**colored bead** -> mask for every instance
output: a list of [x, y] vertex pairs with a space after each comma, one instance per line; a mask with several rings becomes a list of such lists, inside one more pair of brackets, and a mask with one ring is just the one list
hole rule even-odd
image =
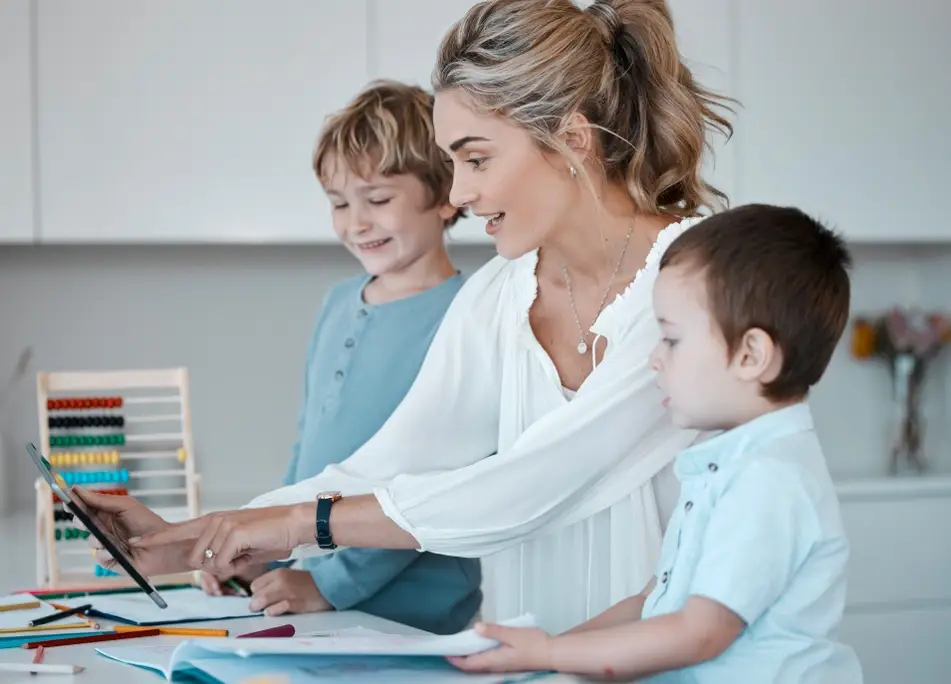
[[177, 460], [183, 464], [187, 459], [187, 453], [184, 448], [179, 448], [177, 451]]

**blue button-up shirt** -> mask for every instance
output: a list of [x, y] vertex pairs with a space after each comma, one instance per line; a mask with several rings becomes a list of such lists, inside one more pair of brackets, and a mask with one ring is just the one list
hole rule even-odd
[[[308, 350], [299, 433], [283, 484], [292, 484], [320, 473], [328, 465], [342, 462], [378, 431], [411, 387], [441, 320], [463, 281], [458, 274], [439, 285], [413, 296], [378, 305], [365, 304], [362, 295], [369, 276], [352, 277], [332, 289], [324, 299]], [[453, 633], [466, 627], [481, 606], [481, 567], [478, 559], [463, 559], [415, 551], [347, 548], [330, 555], [303, 559], [302, 568], [310, 571], [321, 594], [338, 610], [355, 609], [436, 633]]]
[[675, 472], [682, 483], [681, 497], [664, 538], [654, 588], [644, 604], [642, 618], [679, 611], [691, 595], [709, 598], [734, 611], [748, 625], [734, 643], [717, 658], [688, 668], [659, 675], [648, 681], [680, 684], [803, 683], [855, 684], [862, 681], [861, 669], [853, 650], [835, 640], [844, 609], [849, 546], [843, 530], [836, 493], [806, 403], [799, 403], [762, 416], [691, 447], [676, 458]]

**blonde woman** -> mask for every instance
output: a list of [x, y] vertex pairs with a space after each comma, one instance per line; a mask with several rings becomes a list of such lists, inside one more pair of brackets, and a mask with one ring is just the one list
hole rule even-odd
[[417, 549], [441, 554], [484, 558], [484, 617], [499, 621], [530, 610], [549, 632], [568, 628], [641, 591], [652, 577], [664, 526], [679, 493], [670, 465], [675, 454], [693, 441], [697, 433], [671, 425], [648, 358], [658, 338], [650, 296], [658, 260], [667, 245], [723, 196], [701, 179], [701, 158], [710, 128], [732, 129], [715, 109], [721, 100], [698, 85], [680, 59], [669, 9], [662, 0], [607, 0], [583, 10], [569, 0], [490, 0], [474, 6], [443, 38], [433, 76], [436, 140], [455, 166], [450, 201], [483, 217], [500, 254], [469, 279], [450, 306], [411, 390], [379, 432], [349, 458], [311, 478], [257, 497], [248, 507], [171, 526], [131, 499], [82, 495], [121, 536], [133, 538], [135, 557], [150, 574], [198, 567], [225, 577], [261, 560], [279, 558], [297, 546], [297, 554], [324, 553], [336, 546]]

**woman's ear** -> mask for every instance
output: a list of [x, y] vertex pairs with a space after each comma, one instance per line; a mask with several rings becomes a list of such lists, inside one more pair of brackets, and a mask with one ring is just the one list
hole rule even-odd
[[584, 162], [592, 151], [594, 140], [590, 123], [586, 117], [579, 112], [574, 112], [565, 119], [562, 126], [560, 136], [565, 144], [580, 163]]

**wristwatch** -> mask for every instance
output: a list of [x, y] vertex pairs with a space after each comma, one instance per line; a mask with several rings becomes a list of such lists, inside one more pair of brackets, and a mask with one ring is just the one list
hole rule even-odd
[[340, 492], [323, 492], [317, 495], [316, 520], [316, 533], [315, 537], [319, 548], [326, 549], [335, 549], [336, 545], [334, 543], [330, 528], [330, 517], [332, 505], [343, 497]]

